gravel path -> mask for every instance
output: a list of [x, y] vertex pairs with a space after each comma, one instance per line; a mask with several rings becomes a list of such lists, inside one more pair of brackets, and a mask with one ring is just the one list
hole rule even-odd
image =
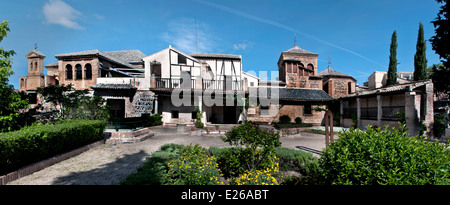
[[[76, 156], [9, 183], [15, 185], [114, 185], [118, 184], [137, 169], [152, 153], [158, 150], [160, 146], [169, 143], [192, 145], [198, 144], [206, 148], [211, 146], [222, 147], [229, 147], [228, 143], [224, 143], [218, 136], [198, 136], [186, 134], [181, 134], [165, 130], [162, 132], [155, 132], [155, 136], [142, 142], [133, 144], [119, 144], [115, 145], [107, 144], [103, 144]], [[299, 135], [281, 138], [282, 146], [294, 149], [300, 149], [311, 152], [318, 157], [317, 153], [325, 147], [324, 141], [325, 137], [320, 134], [302, 133]]]

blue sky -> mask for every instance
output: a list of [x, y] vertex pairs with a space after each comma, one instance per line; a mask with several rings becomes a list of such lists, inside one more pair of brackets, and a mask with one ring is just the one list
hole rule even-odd
[[[431, 22], [437, 15], [440, 5], [432, 0], [295, 0], [289, 1], [261, 0], [130, 0], [8, 0], [1, 2], [0, 13], [0, 20], [8, 19], [11, 31], [0, 44], [4, 49], [17, 51], [13, 61], [14, 74], [10, 79], [10, 83], [18, 89], [18, 77], [27, 75], [27, 60], [24, 55], [37, 44], [38, 49], [46, 55], [44, 65], [58, 61], [53, 55], [93, 49], [106, 51], [138, 49], [147, 55], [163, 50], [170, 45], [189, 54], [197, 52], [214, 53], [235, 54], [242, 55], [244, 71], [277, 71], [277, 62], [282, 52], [293, 47], [295, 34], [299, 47], [318, 54], [319, 73], [328, 67], [328, 57], [331, 58], [331, 67], [336, 70], [354, 76], [361, 85], [374, 70], [387, 71], [389, 59], [389, 48], [391, 35], [396, 29], [398, 38], [397, 58], [399, 63], [397, 71], [413, 71], [419, 22], [424, 23], [425, 37], [428, 41], [434, 34], [434, 28]], [[427, 53], [428, 65], [439, 63], [439, 59], [427, 41]], [[197, 47], [195, 39], [195, 21], [197, 26]]]

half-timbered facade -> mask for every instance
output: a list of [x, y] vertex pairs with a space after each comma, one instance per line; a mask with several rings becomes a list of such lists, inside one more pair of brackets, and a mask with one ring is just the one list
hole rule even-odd
[[[202, 122], [225, 123], [233, 124], [238, 123], [241, 111], [238, 105], [233, 101], [239, 92], [244, 92], [244, 85], [242, 75], [242, 65], [241, 56], [224, 54], [193, 54], [189, 55], [170, 46], [168, 48], [143, 58], [146, 70], [146, 78], [150, 78], [150, 90], [156, 93], [157, 97], [155, 103], [156, 107], [158, 113], [162, 114], [164, 123], [193, 123], [196, 118], [197, 114], [196, 106], [202, 113]], [[225, 101], [232, 98], [232, 105]], [[179, 94], [183, 94], [181, 98]]]

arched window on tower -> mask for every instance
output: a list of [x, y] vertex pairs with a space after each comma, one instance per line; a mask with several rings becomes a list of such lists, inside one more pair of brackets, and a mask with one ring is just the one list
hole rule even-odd
[[37, 70], [38, 72], [38, 66], [36, 61], [34, 67], [36, 72]]
[[92, 68], [91, 63], [90, 65], [89, 63], [85, 65], [85, 79], [92, 79]]
[[82, 66], [79, 64], [78, 63], [75, 67], [76, 71], [76, 78], [77, 80], [82, 79]]
[[300, 63], [298, 66], [298, 74], [301, 76], [305, 75], [304, 74], [304, 64]]
[[310, 64], [308, 64], [307, 67], [307, 69], [311, 71], [311, 75], [314, 75], [314, 65]]
[[66, 79], [68, 80], [72, 80], [73, 78], [72, 67], [69, 63], [67, 66], [66, 64]]

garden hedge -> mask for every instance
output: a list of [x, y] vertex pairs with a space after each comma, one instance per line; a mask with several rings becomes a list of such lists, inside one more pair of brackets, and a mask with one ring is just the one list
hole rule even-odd
[[409, 137], [404, 128], [391, 130], [375, 128], [368, 126], [366, 130], [353, 129], [343, 132], [337, 141], [331, 143], [328, 149], [325, 150], [319, 161], [320, 167], [323, 171], [322, 175], [324, 184], [350, 185], [431, 185], [450, 184], [450, 153], [446, 144], [442, 144], [438, 142], [431, 142], [422, 138], [414, 137]]
[[74, 149], [94, 142], [103, 138], [103, 131], [107, 123], [103, 121], [77, 120], [68, 120], [66, 121], [60, 121], [53, 125], [37, 125], [26, 127], [20, 130], [9, 132], [0, 133], [0, 175], [2, 175], [22, 167]]

